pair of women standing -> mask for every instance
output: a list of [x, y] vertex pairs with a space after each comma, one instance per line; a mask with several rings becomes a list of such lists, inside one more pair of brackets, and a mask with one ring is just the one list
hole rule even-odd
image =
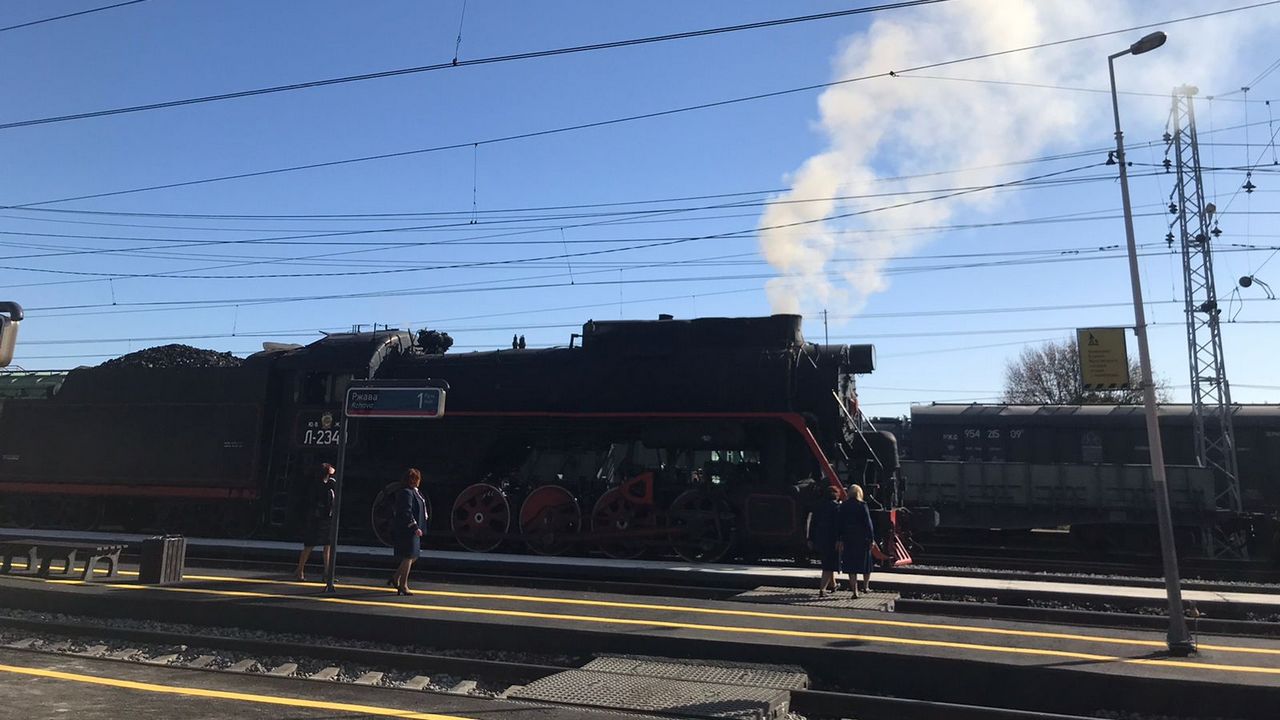
[[[427, 527], [426, 503], [419, 490], [422, 478], [421, 471], [411, 467], [404, 474], [401, 488], [396, 492], [391, 530], [395, 557], [400, 563], [388, 584], [396, 588], [400, 595], [410, 595], [407, 582], [411, 567], [420, 554], [422, 537]], [[323, 547], [325, 568], [329, 564], [332, 551], [330, 536], [336, 500], [335, 468], [328, 463], [323, 463], [317, 468], [316, 481], [309, 489], [303, 536], [303, 548], [294, 575], [295, 580], [305, 580], [305, 566], [316, 545]]]
[[839, 490], [834, 486], [826, 487], [826, 498], [814, 509], [809, 528], [809, 544], [819, 555], [822, 565], [822, 576], [818, 595], [835, 590], [835, 573], [842, 571], [848, 574], [850, 588], [854, 598], [860, 596], [856, 576], [861, 573], [864, 577], [862, 592], [868, 592], [872, 563], [871, 549], [875, 535], [869, 511], [865, 503], [862, 488], [855, 484], [849, 486], [847, 497], [843, 503], [839, 499]]

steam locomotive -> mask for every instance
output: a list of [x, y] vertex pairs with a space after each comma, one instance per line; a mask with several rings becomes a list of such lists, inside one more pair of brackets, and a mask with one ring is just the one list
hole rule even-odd
[[[407, 466], [421, 467], [432, 516], [429, 539], [479, 552], [520, 547], [542, 554], [598, 551], [615, 558], [670, 552], [691, 561], [804, 555], [806, 514], [824, 486], [858, 482], [865, 488], [881, 538], [882, 560], [893, 565], [911, 561], [898, 533], [906, 524], [899, 503], [897, 447], [893, 435], [868, 429], [856, 412], [856, 376], [875, 369], [871, 345], [822, 345], [805, 342], [797, 315], [750, 318], [587, 322], [565, 347], [434, 355], [409, 332], [389, 330], [328, 335], [306, 346], [268, 346], [236, 367], [139, 367], [106, 365], [26, 380], [30, 393], [0, 402], [0, 504], [10, 525], [80, 528], [172, 529], [194, 534], [290, 536], [296, 529], [298, 505], [319, 462], [336, 463], [343, 422], [348, 424], [343, 500], [344, 534], [351, 539], [383, 537], [389, 485]], [[447, 414], [438, 420], [345, 419], [340, 404], [351, 381], [447, 381]]]

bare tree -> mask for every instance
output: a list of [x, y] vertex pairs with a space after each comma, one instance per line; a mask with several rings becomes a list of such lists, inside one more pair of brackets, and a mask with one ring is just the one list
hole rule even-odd
[[[1020, 356], [1006, 365], [1003, 401], [1015, 404], [1139, 404], [1143, 402], [1142, 393], [1139, 387], [1141, 375], [1138, 362], [1130, 358], [1129, 371], [1132, 386], [1129, 390], [1106, 391], [1085, 391], [1082, 384], [1078, 348], [1075, 337], [1064, 341], [1050, 341], [1039, 347], [1024, 349]], [[1171, 398], [1166, 381], [1156, 377], [1156, 395], [1159, 402], [1169, 402]]]

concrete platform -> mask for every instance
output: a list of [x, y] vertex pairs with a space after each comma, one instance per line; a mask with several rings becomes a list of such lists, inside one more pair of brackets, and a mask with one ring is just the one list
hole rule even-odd
[[310, 633], [395, 642], [418, 638], [423, 645], [587, 654], [624, 653], [801, 665], [817, 681], [865, 690], [956, 702], [987, 703], [1004, 700], [1011, 707], [1087, 714], [1101, 708], [1181, 715], [1272, 718], [1280, 693], [1280, 640], [1200, 637], [1201, 654], [1190, 658], [1166, 657], [1163, 634], [1133, 630], [1077, 629], [1020, 622], [916, 616], [906, 619], [876, 611], [811, 607], [754, 606], [732, 601], [677, 599], [505, 587], [437, 585], [415, 581], [415, 595], [406, 599], [375, 580], [342, 582], [336, 595], [327, 595], [319, 585], [236, 572], [191, 570], [181, 586], [141, 586], [132, 581], [89, 583], [0, 577], [0, 605], [100, 616], [120, 616]]
[[[555, 557], [493, 553], [475, 553], [429, 549], [415, 567], [422, 571], [485, 573], [501, 576], [546, 576], [599, 579], [599, 572], [606, 569], [641, 583], [645, 581], [694, 585], [744, 591], [763, 586], [810, 588], [816, 581], [818, 569], [744, 564], [704, 564], [662, 560], [618, 560], [600, 557]], [[924, 574], [905, 571], [877, 571], [873, 576], [873, 590], [897, 592], [935, 592], [1040, 596], [1070, 596], [1083, 599], [1132, 601], [1162, 605], [1165, 597], [1163, 588], [1117, 584], [1105, 585], [1054, 580], [1034, 581]], [[278, 541], [188, 538], [188, 550], [233, 558], [246, 551], [267, 552], [287, 561], [297, 560], [298, 544]], [[1236, 606], [1280, 610], [1280, 592], [1241, 590], [1204, 591], [1183, 589], [1183, 599], [1211, 608]], [[340, 563], [381, 567], [390, 565], [390, 552], [388, 548], [354, 545], [339, 545]], [[75, 538], [92, 541], [118, 541], [138, 544], [146, 536], [115, 533], [37, 531], [12, 531], [30, 537]]]
[[898, 597], [897, 593], [874, 592], [863, 592], [855, 599], [849, 590], [840, 590], [819, 595], [812, 588], [806, 589], [765, 586], [734, 595], [732, 599], [749, 603], [775, 605], [818, 607], [836, 609], [850, 609], [892, 612]]
[[0, 716], [39, 720], [74, 718], [81, 720], [117, 720], [125, 716], [133, 720], [225, 720], [229, 718], [271, 720], [361, 718], [412, 718], [418, 720], [445, 720], [499, 717], [515, 720], [615, 720], [625, 716], [585, 709], [397, 690], [269, 676], [194, 670], [0, 648], [0, 692], [13, 716], [0, 709]]

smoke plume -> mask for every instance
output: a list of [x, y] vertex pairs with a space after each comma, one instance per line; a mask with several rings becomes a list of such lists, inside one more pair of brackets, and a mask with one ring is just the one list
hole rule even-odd
[[[1131, 33], [833, 87], [820, 95], [818, 129], [825, 140], [825, 150], [803, 161], [788, 179], [789, 190], [765, 211], [758, 226], [761, 254], [780, 274], [765, 285], [774, 312], [794, 312], [829, 307], [856, 314], [871, 296], [890, 287], [885, 271], [889, 259], [909, 255], [926, 240], [903, 229], [945, 223], [962, 214], [992, 214], [1004, 195], [987, 191], [893, 208], [889, 206], [931, 196], [927, 193], [840, 200], [830, 198], [994, 184], [1046, 171], [1043, 166], [1000, 165], [1052, 152], [1104, 146], [1111, 140], [1109, 97], [1104, 94], [1058, 92], [1011, 85], [934, 80], [923, 75], [1106, 89], [1106, 56], [1152, 30]], [[1202, 4], [1189, 2], [1146, 4], [1083, 0], [960, 0], [880, 17], [865, 31], [846, 40], [834, 59], [834, 78], [848, 78], [1036, 44], [1206, 11]], [[1276, 27], [1276, 14], [1265, 9], [1169, 27], [1170, 44], [1128, 69], [1130, 89], [1163, 92], [1180, 83], [1239, 85], [1248, 68], [1233, 72], [1231, 54], [1243, 52], [1249, 38], [1260, 38], [1262, 26]], [[1156, 99], [1141, 106], [1150, 126], [1162, 124], [1169, 101]], [[1239, 42], [1215, 44], [1213, 63], [1205, 59], [1204, 37], [1233, 36]], [[927, 177], [885, 180], [926, 173]], [[1077, 162], [1102, 162], [1102, 156]]]

